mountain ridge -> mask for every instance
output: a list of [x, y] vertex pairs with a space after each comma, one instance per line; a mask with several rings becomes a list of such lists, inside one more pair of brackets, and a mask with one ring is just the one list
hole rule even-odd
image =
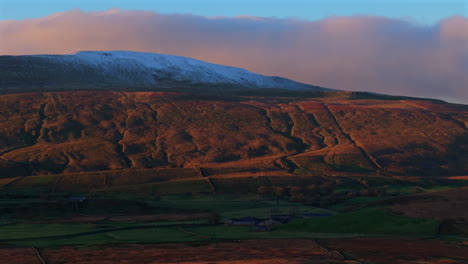
[[223, 87], [227, 89], [251, 88], [269, 88], [295, 90], [322, 91], [334, 91], [334, 90], [302, 83], [276, 76], [268, 76], [257, 74], [241, 68], [209, 63], [203, 61], [185, 57], [164, 54], [122, 51], [83, 51], [75, 53], [62, 55], [46, 54], [42, 55], [0, 56], [0, 87], [15, 87], [19, 89], [23, 87], [55, 87], [66, 90], [75, 87], [106, 87], [110, 89], [137, 88], [145, 88], [150, 89], [155, 88], [179, 86], [204, 85], [208, 84]]

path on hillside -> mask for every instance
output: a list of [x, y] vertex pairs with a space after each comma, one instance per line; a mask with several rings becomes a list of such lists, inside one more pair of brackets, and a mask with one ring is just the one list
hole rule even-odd
[[122, 112], [124, 113], [125, 117], [125, 121], [121, 123], [122, 125], [122, 130], [120, 131], [116, 130], [118, 135], [119, 139], [116, 140], [116, 147], [115, 149], [117, 153], [121, 156], [124, 161], [127, 168], [132, 168], [134, 163], [134, 162], [130, 157], [125, 151], [125, 146], [123, 143], [124, 139], [125, 140], [128, 129], [129, 112], [129, 108], [128, 108], [132, 99], [129, 98], [126, 93], [122, 92], [118, 92], [121, 96], [125, 108]]
[[46, 260], [44, 258], [41, 253], [36, 247], [32, 247], [31, 249], [32, 249], [36, 256], [39, 260], [41, 263], [42, 264], [48, 264]]
[[322, 105], [327, 113], [328, 113], [333, 121], [344, 136], [360, 151], [364, 158], [366, 158], [377, 170], [378, 174], [383, 175], [383, 169], [382, 167], [372, 155], [362, 146], [354, 139], [352, 138], [351, 134], [347, 133], [343, 128], [337, 119], [334, 113], [332, 112], [327, 104], [322, 103]]
[[286, 170], [291, 173], [292, 173], [297, 165], [295, 162], [287, 158], [304, 153], [311, 146], [306, 143], [304, 139], [293, 134], [295, 123], [289, 112], [285, 109], [282, 106], [278, 105], [278, 110], [285, 114], [287, 119], [284, 123], [286, 126], [286, 131], [282, 131], [274, 128], [272, 124], [272, 117], [270, 111], [256, 104], [245, 102], [241, 104], [247, 105], [259, 111], [265, 120], [265, 124], [268, 129], [274, 133], [282, 136], [294, 142], [296, 146], [295, 151], [289, 154], [283, 155], [273, 161], [274, 166], [281, 170]]

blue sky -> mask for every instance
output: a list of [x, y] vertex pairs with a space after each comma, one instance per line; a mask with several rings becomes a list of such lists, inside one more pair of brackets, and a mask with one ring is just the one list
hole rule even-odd
[[53, 13], [67, 11], [73, 9], [80, 9], [84, 11], [101, 11], [113, 8], [119, 8], [123, 10], [140, 10], [155, 11], [162, 14], [185, 13], [208, 16], [231, 16], [248, 15], [265, 17], [294, 18], [309, 20], [315, 20], [330, 16], [371, 15], [383, 16], [395, 18], [401, 18], [425, 24], [432, 24], [446, 17], [456, 15], [468, 16], [468, 0], [129, 0], [125, 1], [121, 0], [0, 0], [0, 20], [12, 19], [16, 20], [43, 17]]

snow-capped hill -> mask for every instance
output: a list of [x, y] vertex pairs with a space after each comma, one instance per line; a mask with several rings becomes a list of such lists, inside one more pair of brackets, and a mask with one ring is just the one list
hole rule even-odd
[[80, 85], [93, 85], [104, 86], [108, 85], [127, 86], [157, 87], [170, 82], [175, 82], [187, 84], [222, 84], [242, 88], [276, 88], [296, 90], [330, 90], [327, 89], [293, 81], [285, 78], [260, 75], [241, 68], [219, 65], [185, 57], [161, 54], [124, 51], [83, 51], [72, 54], [60, 55], [0, 56], [0, 67], [4, 70], [5, 63], [4, 58], [9, 57], [11, 65], [23, 79], [17, 78], [0, 80], [0, 84], [16, 83], [23, 81], [31, 81], [47, 85], [53, 84]]

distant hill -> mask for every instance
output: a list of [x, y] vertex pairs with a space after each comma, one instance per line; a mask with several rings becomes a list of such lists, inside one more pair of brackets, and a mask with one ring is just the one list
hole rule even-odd
[[214, 88], [221, 91], [228, 90], [270, 88], [294, 90], [325, 91], [332, 90], [277, 77], [259, 75], [243, 69], [209, 63], [189, 58], [171, 55], [123, 51], [107, 51], [103, 52], [91, 51], [85, 51], [73, 54], [59, 55], [0, 56], [0, 93], [24, 91], [65, 90], [80, 90], [84, 89], [101, 90], [124, 90], [151, 91], [185, 87]]

